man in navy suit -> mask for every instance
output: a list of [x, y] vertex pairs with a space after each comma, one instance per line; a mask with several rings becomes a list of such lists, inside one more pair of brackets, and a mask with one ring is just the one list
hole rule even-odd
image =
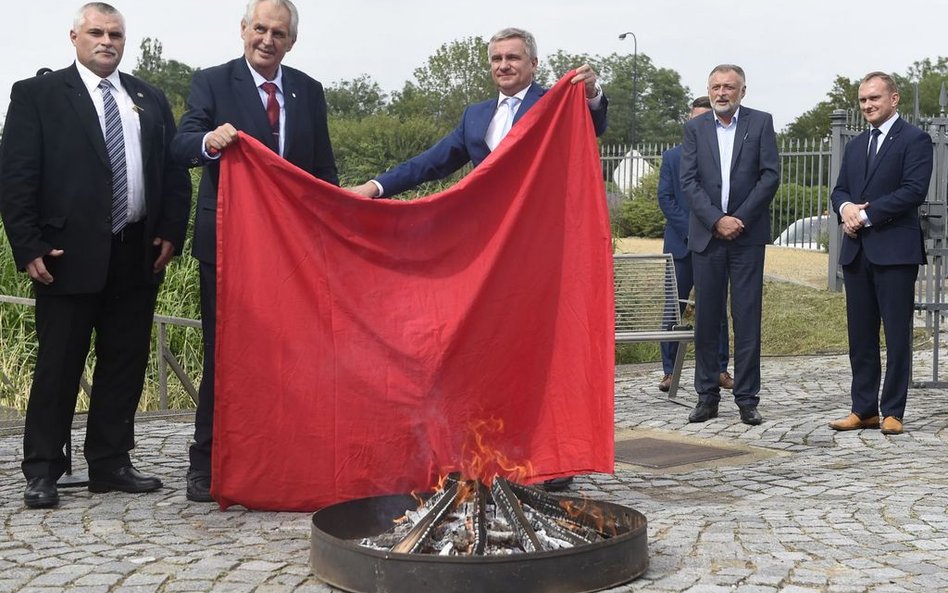
[[[680, 312], [684, 312], [685, 304], [693, 287], [693, 272], [691, 255], [687, 245], [688, 226], [690, 209], [681, 188], [680, 173], [681, 145], [679, 144], [666, 151], [662, 155], [658, 191], [658, 203], [666, 219], [663, 252], [673, 254]], [[726, 389], [733, 389], [733, 379], [728, 372], [729, 351], [727, 318], [726, 311], [722, 314], [719, 349], [720, 357], [719, 387]], [[660, 391], [667, 392], [671, 386], [674, 363], [678, 350], [679, 342], [661, 342], [662, 363], [664, 375], [658, 387]], [[695, 98], [691, 105], [690, 120], [711, 110], [710, 99], [706, 96]]]
[[[448, 176], [470, 162], [476, 167], [497, 145], [509, 129], [508, 119], [514, 126], [547, 90], [534, 82], [538, 60], [536, 43], [532, 34], [521, 29], [509, 28], [500, 31], [491, 38], [488, 45], [491, 73], [499, 92], [498, 97], [468, 106], [465, 110], [458, 126], [431, 148], [421, 154], [398, 165], [366, 183], [350, 189], [366, 197], [390, 197], [428, 181], [440, 179]], [[584, 83], [597, 137], [603, 134], [607, 125], [607, 101], [598, 84], [596, 74], [588, 64], [578, 67], [571, 83]]]
[[35, 321], [38, 347], [24, 430], [22, 470], [27, 480], [24, 502], [30, 508], [54, 507], [59, 503], [57, 481], [68, 468], [65, 452], [81, 378], [93, 335], [96, 357], [84, 447], [89, 470], [89, 491], [149, 492], [163, 487], [160, 479], [142, 474], [132, 464], [128, 453], [134, 448], [134, 421], [148, 363], [154, 308], [166, 265], [183, 247], [190, 204], [190, 180], [185, 168], [173, 164], [168, 145], [175, 128], [170, 106], [161, 91], [118, 70], [127, 36], [123, 14], [107, 3], [93, 2], [79, 8], [69, 35], [76, 50], [76, 61], [70, 67], [18, 82], [13, 86], [0, 155], [0, 211], [17, 267], [29, 274], [35, 296]]
[[214, 368], [216, 305], [216, 216], [220, 153], [237, 140], [239, 130], [259, 140], [289, 161], [324, 181], [338, 185], [338, 176], [328, 132], [326, 102], [321, 84], [302, 72], [280, 64], [296, 42], [299, 17], [296, 6], [289, 0], [251, 0], [241, 23], [241, 36], [244, 42], [244, 56], [216, 67], [198, 71], [192, 81], [187, 111], [182, 118], [172, 149], [175, 159], [190, 166], [204, 166], [196, 209], [193, 254], [200, 262], [201, 311], [204, 342], [204, 366], [195, 421], [195, 441], [189, 450], [190, 466], [187, 476], [187, 499], [210, 503], [211, 462], [214, 398]]
[[765, 245], [771, 242], [770, 206], [779, 184], [779, 160], [771, 114], [740, 106], [746, 91], [744, 71], [736, 65], [724, 64], [714, 68], [709, 76], [708, 89], [713, 111], [686, 123], [681, 161], [681, 184], [691, 207], [688, 244], [692, 252], [696, 298], [695, 357], [695, 388], [700, 401], [689, 416], [689, 422], [704, 422], [717, 416], [720, 397], [718, 348], [720, 326], [730, 284], [735, 341], [733, 394], [743, 423], [751, 425], [761, 424], [762, 418], [758, 411], [760, 383], [760, 349], [763, 273]]
[[[901, 434], [910, 376], [914, 287], [919, 265], [926, 261], [917, 208], [926, 199], [933, 166], [933, 150], [930, 135], [901, 119], [897, 112], [900, 96], [893, 78], [883, 72], [873, 72], [862, 78], [858, 93], [860, 107], [871, 128], [847, 144], [837, 183], [831, 198], [844, 231], [839, 260], [843, 267], [846, 293], [850, 360], [853, 375], [851, 389], [852, 408], [849, 416], [829, 423], [834, 430], [849, 430], [880, 427], [883, 434]], [[881, 365], [879, 337], [880, 322], [884, 328], [887, 358], [885, 375], [880, 395]]]

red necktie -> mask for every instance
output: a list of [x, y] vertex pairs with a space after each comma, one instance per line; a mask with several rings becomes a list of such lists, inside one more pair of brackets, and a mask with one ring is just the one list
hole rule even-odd
[[276, 95], [278, 87], [273, 82], [265, 82], [260, 86], [267, 94], [267, 101], [266, 110], [269, 123], [272, 131], [275, 136], [279, 136], [280, 124], [279, 126], [280, 108]]

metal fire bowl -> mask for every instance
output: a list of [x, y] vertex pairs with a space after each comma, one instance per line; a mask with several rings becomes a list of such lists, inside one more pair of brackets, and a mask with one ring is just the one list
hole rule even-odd
[[597, 543], [552, 551], [521, 553], [505, 556], [444, 556], [398, 553], [368, 548], [357, 544], [362, 538], [379, 535], [391, 528], [393, 520], [418, 506], [417, 501], [407, 494], [359, 499], [330, 506], [313, 513], [312, 521], [311, 565], [315, 576], [333, 587], [357, 593], [585, 593], [603, 590], [631, 581], [647, 569], [648, 557], [645, 516], [633, 509], [615, 504], [562, 496], [578, 505], [595, 506], [617, 519], [619, 534], [611, 538]]

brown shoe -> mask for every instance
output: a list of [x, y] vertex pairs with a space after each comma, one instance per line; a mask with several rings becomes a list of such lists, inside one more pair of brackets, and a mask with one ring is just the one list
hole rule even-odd
[[672, 374], [665, 374], [658, 386], [658, 389], [663, 392], [669, 392], [671, 386], [672, 380]]
[[854, 430], [879, 427], [879, 416], [873, 416], [863, 419], [854, 413], [850, 413], [847, 417], [829, 423], [829, 427], [834, 430], [843, 431]]
[[729, 372], [725, 371], [720, 373], [719, 380], [719, 386], [724, 389], [733, 390], [734, 385], [734, 381], [732, 377]]
[[883, 420], [881, 426], [881, 433], [887, 435], [895, 435], [903, 433], [903, 424], [901, 420], [893, 416], [886, 416]]

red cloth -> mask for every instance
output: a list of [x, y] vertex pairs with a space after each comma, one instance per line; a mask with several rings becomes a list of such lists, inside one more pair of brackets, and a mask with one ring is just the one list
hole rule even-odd
[[441, 474], [469, 464], [475, 427], [482, 422], [484, 443], [518, 465], [528, 465], [529, 482], [583, 472], [613, 471], [614, 342], [611, 237], [596, 142], [582, 86], [562, 80], [515, 126], [497, 151], [452, 189], [417, 201], [367, 200], [308, 176], [244, 134], [222, 159], [218, 208], [217, 368], [212, 494], [223, 508], [236, 503], [252, 509], [309, 511], [342, 500], [428, 489]]

